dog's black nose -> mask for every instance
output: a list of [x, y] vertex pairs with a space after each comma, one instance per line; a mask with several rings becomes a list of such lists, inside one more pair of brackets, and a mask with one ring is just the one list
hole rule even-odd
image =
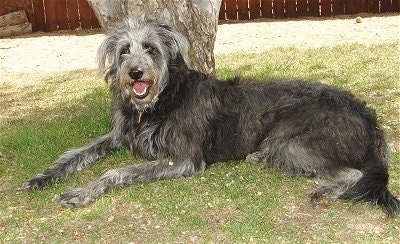
[[138, 69], [132, 69], [129, 73], [129, 77], [135, 80], [136, 80], [140, 79], [143, 75], [143, 71], [142, 71]]

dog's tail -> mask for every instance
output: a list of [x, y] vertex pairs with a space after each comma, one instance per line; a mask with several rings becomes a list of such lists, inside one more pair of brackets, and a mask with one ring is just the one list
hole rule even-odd
[[391, 194], [387, 187], [389, 178], [388, 169], [388, 150], [381, 130], [377, 126], [374, 130], [372, 150], [368, 154], [360, 170], [363, 174], [359, 181], [340, 196], [341, 199], [348, 199], [356, 201], [364, 200], [381, 206], [384, 212], [390, 217], [394, 217], [400, 213], [400, 200]]
[[387, 187], [388, 179], [388, 173], [386, 168], [374, 165], [369, 165], [362, 169], [363, 175], [360, 179], [355, 185], [350, 188], [339, 197], [342, 199], [348, 199], [356, 201], [360, 201], [363, 200], [371, 202], [371, 203], [380, 205], [385, 213], [387, 213], [390, 217], [394, 217], [400, 213], [400, 201], [394, 196], [390, 193]]

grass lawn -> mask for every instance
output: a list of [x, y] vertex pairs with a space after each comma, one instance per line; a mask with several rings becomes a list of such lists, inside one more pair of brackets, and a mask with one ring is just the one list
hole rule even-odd
[[[59, 195], [71, 187], [80, 187], [103, 174], [106, 170], [143, 161], [140, 157], [130, 155], [127, 150], [122, 150], [57, 184], [48, 187], [41, 191], [23, 191], [19, 189], [24, 181], [48, 167], [58, 156], [69, 148], [81, 146], [89, 140], [109, 131], [109, 94], [107, 86], [93, 71], [82, 70], [63, 74], [53, 74], [43, 85], [20, 88], [3, 84], [0, 88], [0, 243], [65, 243], [69, 242], [110, 243], [117, 241], [121, 243], [207, 243], [260, 242], [281, 243], [286, 242], [333, 243], [400, 243], [400, 218], [388, 219], [379, 208], [363, 203], [338, 202], [328, 207], [316, 207], [309, 204], [308, 194], [315, 187], [313, 179], [289, 176], [273, 170], [263, 170], [259, 166], [240, 162], [233, 162], [212, 165], [202, 176], [141, 184], [110, 192], [88, 207], [79, 209], [62, 209], [56, 202]], [[399, 43], [370, 46], [349, 45], [319, 48], [279, 48], [256, 54], [238, 54], [216, 57], [218, 77], [223, 78], [239, 75], [264, 80], [272, 78], [291, 78], [319, 81], [351, 91], [376, 110], [390, 146], [392, 163], [390, 169], [390, 189], [396, 196], [400, 196], [400, 112]]]

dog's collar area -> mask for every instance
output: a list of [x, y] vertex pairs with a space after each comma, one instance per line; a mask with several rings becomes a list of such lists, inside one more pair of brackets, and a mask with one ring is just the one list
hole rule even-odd
[[143, 112], [143, 111], [136, 110], [135, 119], [135, 124], [138, 124], [136, 125], [140, 124], [142, 118]]

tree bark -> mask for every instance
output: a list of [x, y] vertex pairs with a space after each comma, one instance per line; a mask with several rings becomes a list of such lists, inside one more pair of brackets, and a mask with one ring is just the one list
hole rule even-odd
[[215, 76], [215, 62], [213, 54], [218, 22], [218, 15], [221, 4], [221, 0], [182, 0], [178, 1], [170, 0], [123, 0], [119, 1], [109, 0], [88, 0], [94, 11], [98, 19], [100, 24], [104, 30], [127, 17], [136, 16], [143, 16], [151, 18], [162, 16], [168, 20], [170, 24], [185, 36], [188, 40], [191, 46], [189, 53], [192, 68], [212, 76]]

